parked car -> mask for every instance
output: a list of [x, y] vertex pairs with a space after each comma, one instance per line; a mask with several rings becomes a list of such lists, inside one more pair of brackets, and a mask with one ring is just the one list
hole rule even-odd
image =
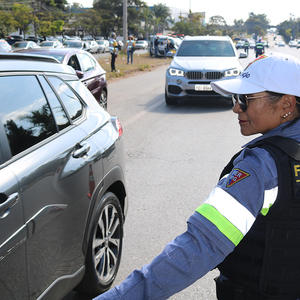
[[297, 47], [297, 41], [292, 40], [290, 41], [289, 42], [289, 47]]
[[255, 43], [254, 41], [250, 41], [250, 49], [254, 49], [256, 44]]
[[221, 96], [213, 91], [210, 84], [213, 81], [234, 78], [238, 76], [243, 69], [238, 58], [244, 58], [247, 56], [243, 51], [239, 57], [232, 41], [229, 36], [186, 36], [183, 40], [175, 54], [173, 59], [166, 73], [165, 88], [165, 100], [167, 105], [176, 104], [179, 99], [210, 97], [219, 97]]
[[106, 72], [99, 64], [93, 55], [83, 50], [78, 49], [74, 48], [41, 48], [37, 49], [25, 50], [18, 52], [24, 53], [28, 53], [54, 57], [62, 64], [71, 66], [75, 71], [76, 69], [77, 74], [80, 79], [92, 93], [102, 108], [107, 109], [107, 99], [108, 93], [106, 76]]
[[141, 49], [146, 50], [148, 47], [148, 42], [144, 40], [139, 40], [135, 42], [135, 49], [137, 50]]
[[284, 41], [279, 41], [278, 43], [278, 47], [285, 47], [285, 45]]
[[109, 41], [107, 40], [96, 40], [96, 42], [97, 42], [99, 46], [98, 49], [98, 53], [103, 52], [101, 53], [109, 52]]
[[243, 49], [244, 47], [244, 45], [245, 41], [241, 40], [237, 42], [235, 46], [237, 50], [238, 49]]
[[297, 44], [297, 49], [300, 48], [300, 41], [298, 41]]
[[269, 44], [268, 41], [261, 41], [263, 44], [265, 48], [269, 48]]
[[88, 41], [73, 40], [71, 41], [65, 41], [68, 42], [65, 46], [65, 47], [70, 48], [75, 48], [87, 51], [88, 52], [92, 51], [91, 50], [91, 47]]
[[98, 53], [98, 50], [99, 46], [97, 42], [95, 41], [88, 41], [88, 44], [89, 42], [91, 48], [90, 52], [93, 53]]
[[23, 49], [40, 48], [40, 46], [36, 43], [32, 41], [27, 41], [23, 40], [25, 41], [18, 41], [13, 44], [12, 45], [12, 51]]
[[25, 39], [25, 40], [29, 41], [33, 41], [38, 44], [42, 42], [44, 39], [41, 37], [30, 36], [26, 36]]
[[[158, 43], [159, 43], [157, 56], [160, 57], [164, 57], [165, 55], [165, 50], [167, 39], [169, 39], [171, 47], [173, 47], [173, 45], [178, 45], [180, 44], [182, 40], [181, 39], [163, 35], [159, 35], [159, 38]], [[154, 54], [154, 42], [156, 38], [156, 36], [152, 36], [150, 40], [149, 48], [149, 52], [150, 56], [153, 56]]]
[[0, 53], [7, 53], [12, 51], [12, 47], [11, 46], [8, 42], [4, 40], [0, 40]]
[[11, 45], [15, 43], [16, 41], [20, 41], [24, 40], [24, 36], [20, 35], [11, 35], [9, 36], [8, 36], [5, 38], [7, 42]]
[[41, 47], [52, 48], [62, 48], [63, 46], [63, 45], [60, 41], [56, 40], [58, 41], [43, 41], [42, 44], [41, 42], [39, 46]]
[[117, 118], [111, 116], [99, 106], [92, 95], [78, 79], [73, 69], [57, 62], [56, 58], [16, 53], [0, 54], [0, 85], [5, 87], [0, 94], [0, 132], [1, 136], [0, 151], [1, 200], [0, 209], [0, 259], [0, 290], [1, 298], [6, 300], [15, 299], [29, 300], [36, 299], [51, 299], [60, 300], [75, 287], [94, 295], [104, 292], [111, 286], [116, 276], [120, 262], [123, 244], [123, 226], [128, 206], [126, 194], [122, 128]]
[[91, 36], [86, 36], [88, 37], [83, 37], [83, 39], [81, 40], [86, 41], [95, 41], [95, 39]]

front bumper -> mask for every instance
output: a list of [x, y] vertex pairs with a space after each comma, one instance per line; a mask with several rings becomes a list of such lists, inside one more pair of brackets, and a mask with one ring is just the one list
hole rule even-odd
[[[223, 73], [216, 71], [206, 72], [206, 75], [200, 74], [201, 72], [194, 71], [189, 72], [184, 76], [171, 76], [167, 69], [166, 76], [166, 80], [165, 89], [166, 93], [169, 98], [179, 99], [190, 98], [213, 97], [220, 97], [222, 96], [211, 89], [210, 83], [213, 81], [224, 79]], [[231, 79], [237, 77], [226, 77], [226, 79]], [[227, 97], [231, 99], [231, 95]]]

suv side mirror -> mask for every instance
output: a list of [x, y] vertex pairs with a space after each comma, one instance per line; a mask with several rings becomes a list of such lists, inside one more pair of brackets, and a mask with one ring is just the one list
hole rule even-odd
[[239, 56], [239, 58], [247, 58], [247, 54], [242, 52], [241, 52]]

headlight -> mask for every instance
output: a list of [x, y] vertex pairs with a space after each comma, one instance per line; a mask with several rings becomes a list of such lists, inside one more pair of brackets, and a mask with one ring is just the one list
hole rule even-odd
[[231, 69], [233, 70], [228, 70], [224, 72], [224, 76], [226, 77], [239, 76], [240, 72], [238, 69]]
[[181, 70], [172, 68], [169, 69], [169, 74], [172, 76], [181, 76], [181, 77], [185, 76], [185, 72]]

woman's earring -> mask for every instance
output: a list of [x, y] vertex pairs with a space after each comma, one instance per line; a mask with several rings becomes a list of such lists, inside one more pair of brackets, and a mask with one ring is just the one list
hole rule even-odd
[[292, 112], [290, 112], [286, 113], [283, 117], [284, 119], [288, 117], [291, 113]]

